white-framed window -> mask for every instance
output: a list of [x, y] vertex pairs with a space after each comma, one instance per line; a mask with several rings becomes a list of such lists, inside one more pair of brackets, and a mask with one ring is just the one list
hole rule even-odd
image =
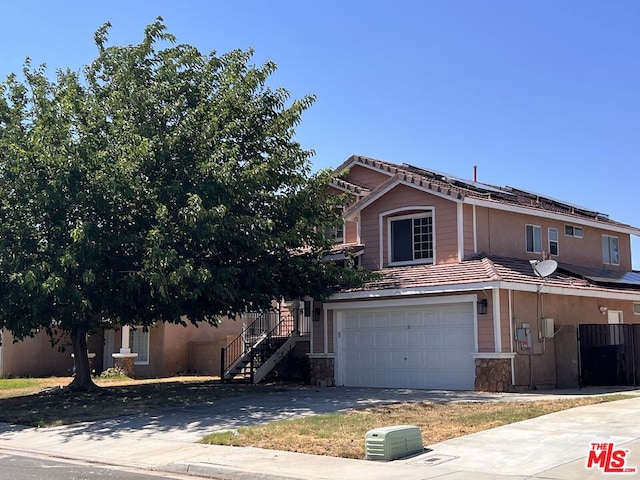
[[[336, 243], [343, 243], [344, 239], [345, 225], [343, 220], [339, 225], [335, 226], [328, 227], [325, 231], [325, 237], [332, 240]], [[344, 210], [341, 206], [336, 209], [342, 214]]]
[[149, 365], [149, 347], [150, 331], [145, 332], [142, 327], [136, 327], [135, 329], [131, 327], [129, 341], [129, 347], [132, 353], [138, 353], [137, 357], [135, 357], [134, 364], [139, 365]]
[[602, 235], [602, 245], [603, 263], [615, 265], [619, 265], [619, 246], [618, 237], [607, 235]]
[[549, 228], [548, 233], [549, 253], [554, 256], [559, 255], [559, 237], [557, 228]]
[[526, 252], [531, 253], [541, 253], [542, 251], [541, 231], [541, 227], [536, 225], [526, 225]]
[[434, 255], [434, 239], [433, 216], [432, 212], [415, 215], [408, 215], [389, 218], [390, 260], [390, 264], [433, 263]]
[[579, 238], [583, 238], [583, 233], [584, 235], [583, 229], [582, 227], [571, 225], [565, 225], [565, 236], [569, 236]]

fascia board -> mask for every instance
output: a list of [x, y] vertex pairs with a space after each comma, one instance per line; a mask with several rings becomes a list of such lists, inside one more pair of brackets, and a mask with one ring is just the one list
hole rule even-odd
[[430, 287], [420, 287], [401, 289], [395, 289], [373, 290], [352, 292], [338, 293], [333, 295], [328, 299], [330, 304], [334, 301], [339, 300], [370, 299], [404, 296], [410, 296], [430, 294], [435, 294], [454, 293], [479, 290], [494, 288], [499, 288], [499, 282], [479, 282], [474, 283], [451, 285], [442, 285]]
[[624, 300], [640, 301], [640, 291], [634, 293], [628, 292], [583, 289], [567, 287], [562, 287], [542, 285], [526, 284], [514, 282], [500, 282], [500, 288], [529, 292], [538, 292], [557, 295], [570, 296]]
[[326, 308], [342, 308], [346, 301], [359, 300], [370, 301], [378, 299], [380, 300], [391, 297], [411, 297], [423, 295], [451, 294], [482, 290], [497, 289], [514, 290], [534, 293], [538, 292], [557, 295], [623, 300], [640, 301], [640, 291], [633, 293], [604, 291], [606, 290], [593, 290], [565, 287], [561, 287], [513, 282], [493, 281], [495, 282], [481, 282], [462, 284], [443, 285], [430, 287], [420, 287], [401, 289], [390, 289], [337, 293], [331, 296], [325, 304]]
[[361, 211], [372, 203], [377, 200], [390, 191], [400, 185], [404, 185], [429, 194], [454, 202], [459, 203], [463, 201], [462, 199], [458, 199], [437, 191], [407, 181], [403, 179], [397, 178], [395, 181], [391, 182], [378, 190], [374, 190], [351, 208], [345, 218], [350, 218], [356, 213]]
[[369, 300], [350, 302], [342, 302], [328, 303], [324, 305], [325, 310], [345, 310], [361, 308], [382, 307], [395, 307], [421, 305], [431, 305], [447, 303], [462, 303], [473, 302], [477, 300], [477, 294], [467, 294], [465, 295], [459, 295], [435, 297], [430, 298], [420, 297], [405, 299], [386, 299], [382, 298]]
[[465, 197], [462, 202], [469, 204], [499, 210], [528, 215], [563, 221], [568, 223], [588, 226], [604, 230], [633, 235], [640, 236], [640, 228], [630, 226], [626, 227], [601, 223], [582, 218], [530, 208], [509, 205], [497, 202], [493, 202], [481, 199], [469, 197]]
[[391, 177], [395, 174], [370, 164], [366, 164], [357, 160], [356, 156], [351, 156], [344, 162], [333, 170], [333, 174], [339, 174], [345, 170], [349, 170], [354, 166], [358, 166], [372, 170], [382, 173]]

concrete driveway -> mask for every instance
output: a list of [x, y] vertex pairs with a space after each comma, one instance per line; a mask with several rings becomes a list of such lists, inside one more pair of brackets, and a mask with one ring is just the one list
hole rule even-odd
[[[640, 422], [630, 421], [640, 410], [640, 398], [574, 409], [428, 446], [431, 450], [417, 457], [388, 463], [344, 459], [247, 448], [219, 447], [194, 444], [205, 434], [253, 424], [394, 402], [435, 400], [442, 401], [522, 401], [575, 396], [600, 392], [592, 391], [562, 392], [537, 392], [533, 394], [493, 394], [489, 393], [386, 389], [328, 388], [288, 388], [272, 393], [227, 399], [196, 407], [176, 408], [145, 414], [45, 429], [29, 428], [0, 424], [0, 451], [103, 463], [148, 469], [233, 478], [278, 478], [330, 479], [341, 478], [431, 478], [444, 474], [448, 478], [498, 478], [501, 474], [513, 478], [587, 478], [598, 471], [587, 471], [584, 466], [591, 441], [610, 442], [629, 449], [628, 465], [640, 465]], [[574, 476], [578, 470], [582, 477], [552, 476], [564, 469]]]

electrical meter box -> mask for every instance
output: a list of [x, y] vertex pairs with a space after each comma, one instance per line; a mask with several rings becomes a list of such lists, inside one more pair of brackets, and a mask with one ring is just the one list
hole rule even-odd
[[385, 427], [369, 430], [365, 436], [365, 443], [366, 459], [370, 460], [389, 461], [405, 457], [414, 454], [419, 453], [423, 451], [423, 445], [421, 433], [419, 427], [408, 425], [398, 425], [400, 426]]
[[554, 319], [552, 318], [542, 318], [542, 336], [545, 338], [551, 338], [555, 335], [554, 328]]

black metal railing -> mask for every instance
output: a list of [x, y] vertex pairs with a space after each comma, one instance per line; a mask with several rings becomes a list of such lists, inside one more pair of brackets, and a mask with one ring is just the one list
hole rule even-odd
[[310, 317], [301, 315], [302, 311], [296, 310], [291, 314], [283, 316], [279, 312], [245, 313], [245, 318], [253, 319], [233, 341], [221, 349], [221, 381], [225, 382], [225, 377], [229, 369], [242, 358], [248, 357], [243, 369], [253, 382], [253, 373], [265, 362], [286, 342], [287, 338], [296, 335], [306, 335], [310, 333], [311, 323]]

